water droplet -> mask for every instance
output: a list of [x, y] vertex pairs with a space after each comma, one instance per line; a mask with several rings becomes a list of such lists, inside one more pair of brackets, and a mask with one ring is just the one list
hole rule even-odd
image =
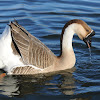
[[91, 48], [87, 48], [89, 49], [89, 53], [90, 57], [89, 56], [90, 62], [91, 65], [92, 63], [92, 57], [91, 52]]

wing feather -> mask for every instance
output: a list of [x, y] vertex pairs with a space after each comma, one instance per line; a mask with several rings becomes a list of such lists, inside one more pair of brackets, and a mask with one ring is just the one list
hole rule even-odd
[[42, 70], [38, 69], [35, 69], [31, 66], [19, 66], [21, 67], [17, 67], [11, 70], [11, 73], [13, 73], [13, 75], [27, 75], [36, 74]]
[[[51, 66], [53, 63], [55, 56], [50, 49], [46, 46], [39, 40], [35, 37], [31, 35], [28, 31], [16, 22], [11, 22], [10, 24], [12, 37], [13, 41], [14, 43], [15, 41], [15, 45], [13, 42], [14, 47], [13, 45], [13, 52], [15, 52], [15, 48], [17, 52], [18, 49], [21, 55], [22, 59], [22, 60], [25, 65], [33, 65], [40, 68], [45, 68]], [[20, 70], [17, 72], [21, 72]], [[15, 46], [16, 43], [16, 47]]]

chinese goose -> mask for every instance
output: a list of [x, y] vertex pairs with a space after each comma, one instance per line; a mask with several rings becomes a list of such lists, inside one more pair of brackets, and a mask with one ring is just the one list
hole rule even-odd
[[5, 70], [8, 74], [21, 75], [36, 74], [41, 73], [45, 73], [62, 70], [68, 69], [72, 68], [75, 64], [75, 55], [73, 50], [72, 43], [73, 35], [76, 33], [79, 37], [82, 40], [86, 43], [89, 48], [90, 48], [91, 44], [91, 37], [95, 34], [93, 30], [83, 21], [78, 19], [73, 19], [75, 20], [70, 20], [69, 22], [65, 24], [62, 30], [60, 44], [61, 51], [59, 56], [54, 55], [54, 53], [46, 46], [39, 40], [35, 37], [30, 34], [27, 30], [20, 25], [19, 25], [17, 21], [11, 22], [5, 29], [3, 33], [0, 38], [0, 68]]

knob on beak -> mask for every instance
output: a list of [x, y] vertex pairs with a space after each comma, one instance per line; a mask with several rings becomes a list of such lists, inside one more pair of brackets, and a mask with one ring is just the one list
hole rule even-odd
[[83, 40], [86, 44], [89, 49], [91, 47], [91, 43], [92, 37], [93, 36], [95, 35], [95, 31], [92, 30], [91, 33], [86, 36]]

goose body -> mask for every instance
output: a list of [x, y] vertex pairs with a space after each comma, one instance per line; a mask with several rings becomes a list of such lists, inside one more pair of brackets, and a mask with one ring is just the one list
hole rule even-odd
[[61, 51], [61, 52], [59, 56], [57, 56], [46, 46], [39, 40], [35, 37], [30, 34], [27, 30], [20, 25], [19, 25], [17, 21], [12, 22], [6, 27], [4, 31], [1, 35], [0, 40], [0, 68], [5, 70], [9, 74], [21, 75], [26, 74], [24, 75], [29, 74], [46, 73], [56, 71], [68, 69], [72, 68], [75, 64], [76, 58], [75, 60], [75, 55], [73, 50], [72, 43], [73, 35], [76, 33], [82, 41], [83, 40], [89, 47], [91, 38], [94, 34], [94, 32], [84, 21], [76, 19], [74, 19], [65, 24], [65, 25], [62, 30], [60, 43]]

